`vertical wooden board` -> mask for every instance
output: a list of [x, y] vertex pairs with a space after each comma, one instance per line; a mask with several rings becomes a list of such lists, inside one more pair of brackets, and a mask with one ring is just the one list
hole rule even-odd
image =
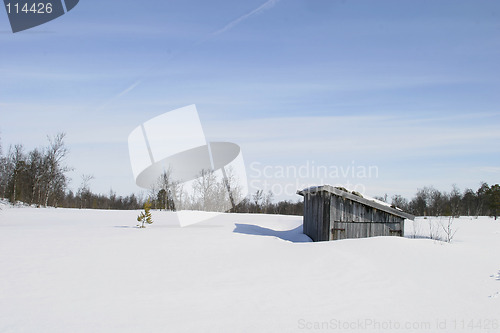
[[320, 239], [323, 241], [328, 241], [330, 237], [330, 194], [327, 192], [323, 192], [323, 204], [320, 234]]
[[381, 231], [381, 235], [384, 236], [389, 236], [391, 235], [389, 226], [386, 224], [381, 223], [381, 225], [380, 223], [382, 229]]
[[307, 198], [308, 196], [306, 192], [303, 197], [303, 233], [307, 235], [307, 229], [308, 223], [307, 217], [308, 219], [308, 205]]
[[305, 234], [312, 238], [311, 235], [312, 214], [312, 203], [311, 196], [308, 192], [304, 197], [304, 217], [303, 228], [304, 234]]
[[351, 221], [353, 222], [358, 221], [358, 215], [357, 208], [358, 204], [356, 202], [352, 202], [351, 200]]
[[330, 216], [331, 222], [340, 220], [338, 216], [339, 214], [339, 206], [338, 197], [336, 196], [331, 196], [331, 208], [330, 206], [331, 211]]
[[[336, 211], [335, 202], [335, 198], [336, 197], [332, 196], [330, 198], [330, 224], [331, 224], [335, 217]], [[332, 224], [331, 227], [333, 227]]]
[[336, 197], [335, 198], [335, 209], [334, 207], [335, 212], [334, 213], [334, 217], [335, 221], [341, 221], [342, 219], [342, 206], [340, 198]]
[[311, 233], [313, 234], [313, 239], [318, 242], [318, 221], [320, 217], [320, 213], [319, 210], [321, 206], [321, 200], [319, 196], [315, 195], [313, 199], [314, 204], [313, 207], [313, 220]]
[[348, 238], [347, 231], [347, 223], [343, 222], [342, 222], [340, 223], [339, 224], [339, 228], [342, 229], [339, 234], [339, 239], [344, 239]]
[[315, 236], [317, 241], [321, 240], [320, 239], [321, 226], [321, 222], [323, 217], [322, 213], [323, 205], [323, 201], [321, 195], [318, 195], [317, 197], [315, 211]]
[[370, 207], [365, 207], [364, 217], [364, 221], [369, 222], [371, 221], [371, 209], [368, 208]]
[[307, 235], [312, 238], [311, 236], [311, 232], [313, 228], [313, 212], [314, 204], [313, 199], [309, 193], [307, 196], [308, 197], [307, 201], [308, 203], [308, 207], [307, 212], [305, 216], [307, 216], [307, 220], [305, 223], [307, 224], [307, 228], [305, 228], [305, 230], [307, 229]]
[[308, 221], [308, 226], [307, 231], [308, 231], [307, 235], [314, 241], [315, 241], [314, 231], [315, 207], [316, 203], [313, 196], [310, 196], [309, 199]]
[[365, 217], [366, 207], [364, 205], [358, 204], [359, 208], [359, 221], [364, 222], [368, 222]]
[[354, 216], [354, 221], [357, 222], [364, 222], [363, 217], [363, 212], [364, 208], [363, 205], [359, 204], [360, 203], [355, 203]]
[[348, 200], [344, 200], [346, 201], [345, 203], [346, 211], [345, 209], [346, 217], [346, 222], [352, 222], [352, 201]]
[[317, 204], [315, 208], [316, 215], [315, 222], [315, 237], [316, 241], [320, 241], [322, 240], [321, 236], [321, 232], [322, 228], [321, 227], [323, 220], [323, 198], [322, 193], [318, 193], [315, 197], [316, 197], [316, 202]]
[[339, 202], [339, 216], [338, 220], [343, 222], [346, 221], [345, 210], [345, 202], [343, 198], [338, 198]]
[[351, 228], [349, 223], [345, 223], [345, 238], [353, 238], [353, 232], [352, 228]]
[[312, 237], [311, 236], [314, 229], [314, 201], [312, 200], [310, 200], [309, 206], [308, 217], [307, 226], [308, 236]]
[[357, 227], [355, 224], [351, 223], [346, 223], [346, 237], [349, 238], [358, 238], [357, 235], [358, 232]]
[[339, 198], [339, 221], [343, 221], [342, 222], [346, 221], [345, 206], [345, 202], [343, 198]]
[[359, 224], [354, 223], [350, 223], [349, 226], [351, 237], [352, 238], [360, 238], [360, 229], [361, 225]]
[[369, 237], [373, 237], [376, 236], [377, 232], [377, 225], [375, 224], [370, 224], [369, 231]]
[[345, 239], [346, 238], [345, 229], [345, 223], [339, 222], [334, 222], [333, 225], [333, 227], [331, 231], [332, 235], [332, 239], [335, 240]]
[[373, 223], [364, 223], [365, 227], [364, 225], [365, 235], [363, 236], [368, 237], [372, 237], [372, 235]]
[[304, 233], [310, 237], [313, 241], [317, 241], [317, 210], [319, 206], [320, 208], [320, 203], [317, 195], [307, 193], [306, 197], [307, 203], [308, 208], [304, 214], [305, 219], [304, 224]]
[[386, 236], [385, 227], [383, 223], [376, 223], [373, 227], [374, 231], [373, 232], [373, 236]]
[[322, 230], [323, 216], [324, 202], [322, 193], [321, 192], [318, 208], [318, 212], [317, 210], [318, 216], [317, 214], [318, 218], [316, 219], [317, 225], [316, 223], [316, 228], [317, 235], [316, 233], [317, 241], [321, 241], [322, 239]]
[[336, 206], [336, 196], [332, 195], [330, 198], [330, 212], [329, 231], [330, 235], [329, 236], [329, 240], [333, 240], [335, 239], [335, 235], [334, 231], [335, 227], [335, 221], [337, 210], [335, 204]]
[[309, 237], [310, 236], [314, 241], [318, 241], [317, 234], [318, 214], [318, 209], [320, 205], [320, 201], [319, 196], [315, 195], [311, 197], [312, 203], [312, 207], [311, 218], [312, 216], [310, 227], [311, 225], [310, 233]]

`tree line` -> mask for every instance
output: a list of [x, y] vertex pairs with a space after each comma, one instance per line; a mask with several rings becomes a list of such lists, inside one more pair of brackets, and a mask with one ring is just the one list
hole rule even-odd
[[[242, 213], [254, 213], [296, 215], [303, 215], [303, 205], [301, 201], [285, 201], [274, 202], [272, 193], [259, 190], [243, 198], [237, 181], [229, 171], [223, 179], [218, 179], [213, 172], [204, 170], [194, 184], [192, 193], [188, 193], [183, 189], [183, 185], [172, 181], [169, 170], [163, 173], [146, 196], [133, 194], [123, 197], [110, 190], [109, 194], [96, 194], [91, 191], [90, 184], [93, 179], [92, 175], [82, 175], [81, 184], [75, 193], [68, 188], [69, 179], [67, 173], [73, 169], [65, 164], [69, 151], [64, 142], [65, 134], [61, 133], [48, 138], [46, 146], [33, 149], [26, 152], [21, 144], [12, 145], [4, 155], [0, 143], [0, 197], [7, 199], [12, 203], [21, 202], [31, 205], [73, 208], [116, 209], [141, 209], [148, 199], [154, 209], [174, 210], [179, 209], [228, 211]], [[497, 217], [500, 210], [500, 184], [490, 185], [482, 182], [478, 190], [468, 189], [461, 191], [454, 185], [450, 192], [440, 191], [431, 186], [420, 188], [412, 199], [408, 200], [400, 195], [394, 195], [391, 199], [390, 204], [417, 216], [474, 216], [487, 215]], [[376, 198], [385, 202], [390, 202], [386, 196]]]
[[[400, 195], [394, 195], [391, 199], [391, 205], [417, 216], [451, 216], [455, 217], [462, 216], [491, 216], [497, 218], [500, 211], [500, 184], [495, 184], [490, 186], [486, 183], [482, 182], [477, 190], [466, 188], [463, 192], [454, 184], [450, 192], [440, 191], [430, 186], [418, 189], [414, 197], [409, 201]], [[376, 199], [388, 202], [386, 194], [384, 197], [376, 197]]]
[[68, 180], [66, 174], [70, 170], [64, 163], [68, 150], [64, 144], [65, 133], [61, 133], [52, 138], [49, 136], [47, 147], [36, 148], [26, 153], [23, 146], [20, 143], [10, 147], [5, 157], [3, 156], [0, 145], [0, 197], [7, 198], [12, 202], [21, 201], [39, 206], [58, 206], [64, 198]]
[[61, 132], [53, 137], [48, 137], [46, 146], [35, 148], [27, 152], [21, 143], [12, 146], [4, 153], [0, 143], [0, 198], [8, 199], [11, 203], [22, 202], [39, 207], [44, 206], [75, 208], [116, 209], [137, 209], [142, 207], [143, 202], [134, 194], [124, 197], [118, 196], [112, 191], [107, 195], [92, 193], [89, 186], [90, 176], [82, 176], [82, 184], [76, 193], [68, 189], [69, 180], [67, 173], [73, 169], [67, 166], [66, 161], [69, 151], [64, 142], [65, 134]]
[[254, 193], [246, 196], [242, 195], [242, 189], [239, 181], [231, 169], [227, 168], [223, 177], [217, 176], [212, 170], [202, 170], [198, 176], [194, 181], [191, 188], [187, 189], [181, 184], [172, 180], [171, 170], [165, 170], [153, 185], [152, 185], [148, 194], [148, 198], [151, 203], [153, 209], [178, 210], [184, 209], [189, 210], [196, 210], [243, 213], [283, 214], [284, 215], [303, 215], [303, 203], [297, 200], [296, 202], [285, 200], [275, 203], [273, 199], [273, 195], [270, 190], [266, 195], [262, 190], [258, 190]]

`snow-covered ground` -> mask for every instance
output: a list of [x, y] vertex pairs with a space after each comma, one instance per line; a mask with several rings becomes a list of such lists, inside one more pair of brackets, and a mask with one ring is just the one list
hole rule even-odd
[[[315, 243], [302, 234], [302, 217], [267, 215], [223, 214], [208, 221], [182, 228], [177, 225], [173, 212], [153, 212], [154, 224], [144, 229], [135, 228], [138, 211], [108, 211], [65, 209], [10, 208], [3, 204], [0, 213], [0, 332], [295, 332], [316, 331], [363, 332], [500, 332], [500, 222], [486, 217], [476, 219], [462, 218], [453, 222], [457, 232], [451, 244], [420, 238], [383, 237]], [[420, 218], [416, 223], [418, 233], [423, 236], [429, 228], [428, 221]], [[406, 223], [406, 234], [413, 234], [413, 223]], [[430, 223], [439, 223], [435, 217]]]

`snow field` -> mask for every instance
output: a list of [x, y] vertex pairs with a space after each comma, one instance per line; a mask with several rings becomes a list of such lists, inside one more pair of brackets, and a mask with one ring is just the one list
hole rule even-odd
[[[138, 211], [104, 211], [100, 210], [13, 208], [3, 204], [0, 216], [0, 332], [289, 332], [322, 331], [376, 332], [380, 331], [423, 332], [500, 332], [500, 223], [486, 217], [457, 219], [454, 225], [458, 230], [451, 244], [423, 238], [383, 237], [315, 243], [302, 233], [302, 217], [272, 215], [222, 214], [204, 222], [183, 228], [178, 226], [174, 213], [153, 211], [154, 224], [144, 229], [135, 228]], [[418, 217], [416, 223], [424, 234], [429, 221]], [[412, 233], [413, 222], [408, 222], [405, 227], [407, 235]], [[471, 329], [466, 326], [471, 323], [477, 326]], [[435, 217], [430, 223], [439, 223]]]

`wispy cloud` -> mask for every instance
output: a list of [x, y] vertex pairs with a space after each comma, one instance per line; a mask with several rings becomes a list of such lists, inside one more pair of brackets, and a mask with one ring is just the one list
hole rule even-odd
[[242, 22], [253, 16], [258, 14], [275, 6], [279, 1], [280, 0], [269, 0], [263, 4], [255, 9], [243, 15], [232, 21], [222, 28], [214, 32], [210, 35], [210, 37], [214, 37], [222, 34], [229, 31]]
[[485, 167], [481, 167], [479, 170], [483, 172], [492, 173], [500, 173], [500, 167], [487, 166]]
[[280, 155], [284, 158], [288, 156], [320, 156], [324, 154], [354, 156], [362, 156], [379, 159], [380, 154], [388, 154], [386, 158], [396, 159], [406, 157], [464, 156], [477, 153], [494, 153], [499, 151], [495, 144], [500, 138], [500, 134], [494, 124], [486, 125], [471, 118], [467, 121], [457, 122], [449, 126], [444, 126], [436, 121], [430, 122], [428, 116], [424, 116], [427, 121], [418, 123], [419, 117], [386, 115], [375, 116], [374, 115], [361, 116], [288, 117], [280, 118], [252, 119], [244, 122], [227, 120], [207, 124], [204, 129], [211, 140], [230, 139], [243, 145], [250, 152], [260, 155], [266, 154], [275, 156]]
[[138, 80], [126, 89], [117, 95], [116, 98], [118, 98], [126, 94], [131, 91], [135, 88], [142, 83], [142, 80]]
[[97, 107], [96, 111], [99, 111], [105, 108], [111, 104], [113, 102], [118, 99], [127, 94], [133, 90], [142, 83], [142, 79], [139, 79], [122, 91], [109, 99], [105, 102], [99, 106]]
[[[229, 31], [235, 27], [239, 24], [253, 16], [258, 14], [275, 6], [280, 0], [269, 0], [264, 3], [258, 7], [247, 13], [235, 19], [226, 25], [222, 28], [216, 31], [209, 34], [208, 38], [202, 40], [193, 44], [195, 46], [203, 43], [207, 41], [211, 38], [218, 36]], [[127, 94], [138, 86], [142, 83], [143, 79], [151, 70], [153, 68], [157, 69], [159, 66], [152, 66], [143, 76], [143, 77], [135, 82], [124, 90], [113, 97], [99, 107], [98, 111], [108, 105], [115, 100]], [[181, 51], [176, 54], [182, 53]], [[170, 56], [171, 59], [174, 56]]]

